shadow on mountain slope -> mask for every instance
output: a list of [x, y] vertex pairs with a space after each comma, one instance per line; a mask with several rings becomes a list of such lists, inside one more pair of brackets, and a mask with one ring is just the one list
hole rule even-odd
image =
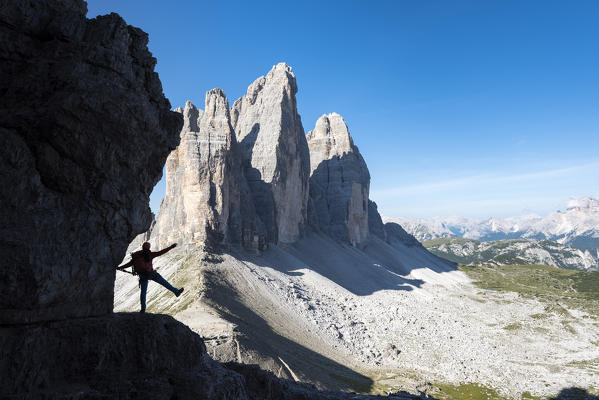
[[[218, 310], [222, 318], [236, 325], [236, 332], [252, 332], [252, 338], [240, 335], [235, 338], [239, 343], [237, 361], [245, 363], [256, 363], [265, 359], [274, 360], [270, 369], [279, 371], [279, 375], [314, 383], [317, 387], [332, 390], [370, 392], [373, 386], [373, 381], [368, 377], [356, 372], [345, 366], [277, 333], [274, 329], [293, 329], [293, 322], [289, 321], [285, 326], [273, 326], [250, 308], [243, 303], [252, 299], [241, 299], [228, 281], [223, 279], [219, 275], [205, 279], [211, 283], [206, 288], [205, 298], [209, 298], [214, 308]], [[267, 308], [262, 311], [276, 314], [277, 310]], [[217, 275], [219, 271], [207, 271], [204, 273]], [[314, 343], [314, 347], [318, 347], [319, 343]], [[257, 305], [267, 307], [263, 303]]]
[[599, 400], [599, 396], [591, 394], [587, 390], [575, 387], [568, 388], [562, 389], [556, 397], [550, 397], [549, 400]]
[[272, 246], [263, 255], [255, 255], [244, 251], [234, 252], [233, 256], [241, 260], [248, 261], [260, 267], [268, 267], [292, 276], [301, 276], [304, 270], [309, 269], [328, 279], [356, 295], [363, 296], [382, 290], [403, 290], [410, 291], [420, 287], [426, 282], [422, 279], [405, 277], [416, 269], [428, 269], [435, 274], [454, 271], [457, 269], [448, 262], [437, 257], [420, 247], [410, 247], [398, 245], [392, 246], [375, 237], [371, 237], [361, 249], [341, 243], [323, 234], [313, 233], [294, 244], [287, 246]]
[[272, 184], [265, 182], [262, 178], [262, 174], [259, 169], [253, 167], [251, 162], [254, 146], [261, 128], [259, 123], [255, 123], [252, 127], [251, 131], [240, 141], [239, 146], [243, 155], [242, 160], [243, 171], [251, 192], [253, 200], [256, 206], [255, 210], [263, 223], [266, 230], [267, 239], [272, 242], [277, 240], [277, 234], [275, 212], [275, 204], [272, 191]]

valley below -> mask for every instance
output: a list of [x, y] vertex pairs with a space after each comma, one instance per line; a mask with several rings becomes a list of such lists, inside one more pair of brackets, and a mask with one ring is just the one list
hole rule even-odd
[[[208, 254], [199, 247], [185, 246], [155, 260], [160, 273], [175, 285], [187, 287], [184, 295], [177, 299], [157, 285], [149, 285], [149, 312], [170, 314], [203, 337], [210, 355], [216, 360], [257, 364], [283, 378], [314, 383], [318, 388], [369, 393], [388, 394], [403, 390], [439, 398], [545, 398], [556, 395], [564, 388], [579, 387], [593, 393], [599, 368], [599, 294], [596, 283], [598, 273], [573, 271], [541, 266], [455, 267], [412, 247], [390, 244], [372, 237], [361, 250], [339, 243], [323, 235], [313, 234], [292, 245], [272, 247], [260, 255], [234, 247], [220, 254]], [[115, 311], [136, 311], [138, 307], [137, 281], [120, 273], [115, 286]]]

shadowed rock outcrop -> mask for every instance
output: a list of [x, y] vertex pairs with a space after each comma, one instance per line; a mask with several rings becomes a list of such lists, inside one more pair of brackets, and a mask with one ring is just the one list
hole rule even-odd
[[392, 244], [399, 243], [409, 247], [423, 247], [421, 243], [413, 236], [406, 232], [399, 224], [390, 222], [385, 224], [385, 231], [388, 243]]
[[317, 219], [318, 227], [336, 239], [347, 241], [355, 246], [363, 242], [368, 236], [368, 202], [370, 178], [367, 166], [358, 149], [354, 144], [345, 122], [339, 114], [333, 113], [319, 117], [314, 130], [307, 133], [307, 139], [310, 152], [310, 195]]
[[109, 316], [52, 322], [35, 327], [19, 326], [2, 330], [0, 337], [0, 373], [3, 382], [0, 386], [0, 397], [5, 398], [9, 396], [19, 394], [28, 398], [132, 398], [155, 399], [175, 398], [184, 399], [247, 399], [243, 377], [229, 371], [208, 357], [202, 339], [187, 327], [170, 317], [161, 315], [114, 314]]
[[280, 63], [272, 68], [266, 77], [260, 77], [248, 87], [247, 94], [235, 102], [231, 110], [231, 119], [241, 151], [245, 173], [253, 196], [257, 212], [267, 229], [269, 242], [291, 243], [299, 239], [306, 224], [308, 193], [309, 163], [309, 152], [300, 117], [297, 110], [295, 95], [297, 91], [296, 80], [291, 68], [284, 63]]
[[369, 219], [368, 221], [370, 233], [392, 245], [397, 244], [404, 245], [408, 247], [420, 247], [424, 249], [421, 244], [416, 238], [405, 231], [399, 224], [390, 222], [384, 224], [378, 210], [377, 204], [373, 201], [369, 200], [368, 211], [369, 215]]
[[383, 240], [387, 241], [387, 235], [385, 230], [385, 226], [379, 213], [377, 204], [374, 201], [370, 200], [368, 202], [368, 219], [369, 233], [378, 237]]
[[127, 245], [135, 235], [148, 229], [151, 220], [147, 197], [162, 175], [162, 167], [169, 152], [176, 147], [182, 118], [171, 111], [154, 68], [156, 62], [147, 49], [148, 36], [141, 30], [127, 25], [118, 15], [112, 14], [87, 21], [85, 2], [76, 0], [64, 1], [1, 2], [0, 13], [0, 179], [2, 185], [0, 219], [0, 283], [0, 323], [18, 323], [105, 314], [111, 312], [113, 304], [114, 266], [121, 260]]

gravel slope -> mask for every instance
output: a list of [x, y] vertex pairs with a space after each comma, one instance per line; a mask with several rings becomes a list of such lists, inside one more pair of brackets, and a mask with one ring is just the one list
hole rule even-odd
[[[290, 247], [273, 247], [261, 256], [238, 250], [217, 257], [218, 263], [202, 262], [202, 254], [198, 249], [178, 248], [156, 262], [161, 273], [175, 284], [185, 284], [186, 292], [179, 300], [157, 285], [151, 283], [148, 294], [150, 311], [170, 313], [207, 339], [208, 351], [217, 359], [259, 364], [280, 376], [312, 382], [322, 388], [365, 391], [380, 389], [383, 381], [387, 388], [415, 390], [430, 381], [456, 383], [475, 382], [492, 387], [511, 397], [528, 390], [535, 395], [549, 395], [569, 386], [588, 387], [596, 383], [596, 375], [599, 371], [599, 321], [577, 310], [569, 310], [565, 313], [546, 312], [544, 303], [523, 298], [514, 293], [500, 293], [477, 289], [466, 275], [419, 247], [391, 246], [377, 239], [370, 240], [362, 250], [342, 245], [324, 236], [313, 235]], [[121, 273], [115, 287], [115, 310], [134, 310], [138, 308], [137, 282]]]

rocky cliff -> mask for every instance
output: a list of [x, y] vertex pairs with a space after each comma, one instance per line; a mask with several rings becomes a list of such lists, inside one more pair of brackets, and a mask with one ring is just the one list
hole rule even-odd
[[206, 94], [205, 111], [198, 110], [191, 102], [187, 102], [184, 109], [176, 109], [183, 114], [184, 124], [180, 135], [182, 143], [168, 156], [166, 164], [166, 193], [151, 236], [161, 248], [173, 242], [195, 243], [200, 244], [205, 242], [208, 236], [216, 237], [220, 241], [227, 239], [230, 207], [234, 190], [232, 150], [234, 135], [230, 122], [228, 102], [223, 91], [219, 89], [213, 89]]
[[358, 149], [354, 144], [345, 122], [339, 114], [333, 113], [321, 116], [317, 121], [315, 128], [306, 135], [310, 152], [310, 197], [316, 213], [319, 228], [333, 237], [350, 243], [357, 246], [368, 237], [368, 202], [370, 178], [367, 166]]
[[235, 102], [231, 110], [231, 120], [240, 146], [245, 174], [255, 202], [257, 212], [266, 227], [269, 241], [277, 243], [292, 243], [300, 238], [306, 224], [308, 193], [308, 182], [310, 165], [308, 148], [301, 120], [297, 110], [295, 95], [297, 91], [296, 80], [291, 68], [284, 63], [280, 63], [272, 68], [268, 75], [259, 78], [248, 87], [247, 94]]
[[0, 9], [0, 92], [0, 179], [2, 183], [0, 219], [0, 283], [0, 324], [19, 323], [106, 314], [112, 311], [114, 276], [114, 265], [120, 261], [127, 246], [135, 235], [146, 230], [152, 221], [147, 197], [161, 176], [164, 162], [168, 154], [177, 144], [182, 118], [171, 111], [154, 68], [156, 61], [147, 50], [148, 37], [143, 31], [127, 25], [116, 13], [87, 21], [85, 3], [77, 0], [50, 2], [36, 1], [3, 3]]
[[373, 216], [381, 238], [386, 239], [377, 209], [370, 209], [368, 203], [370, 177], [366, 164], [352, 138], [343, 117], [335, 113], [324, 115], [317, 121], [315, 129], [304, 136], [295, 98], [297, 87], [291, 68], [282, 63], [273, 67], [266, 77], [260, 77], [249, 87], [246, 95], [235, 102], [229, 113], [224, 93], [218, 88], [206, 94], [206, 111], [201, 111], [189, 102], [177, 111], [183, 114], [184, 122], [180, 146], [168, 157], [166, 167], [166, 193], [151, 234], [145, 234], [161, 248], [172, 242], [203, 244], [209, 236], [216, 237], [221, 244], [242, 243], [246, 248], [265, 249], [267, 242], [292, 244], [302, 237], [307, 225], [338, 240], [355, 246], [364, 242], [369, 236], [369, 213]]
[[[335, 399], [354, 398], [351, 394], [317, 392], [314, 387], [280, 379], [254, 367], [237, 364], [220, 365], [209, 358], [201, 338], [179, 322], [162, 315], [112, 314], [114, 267], [122, 258], [128, 242], [150, 227], [149, 194], [159, 178], [168, 153], [177, 146], [183, 121], [179, 114], [171, 112], [154, 69], [155, 61], [147, 50], [147, 34], [127, 25], [116, 13], [87, 21], [85, 2], [77, 0], [42, 1], [0, 2], [0, 73], [1, 192], [0, 279], [0, 398], [74, 398]], [[195, 238], [195, 226], [204, 226], [224, 236], [237, 216], [226, 207], [238, 201], [237, 209], [247, 211], [243, 202], [250, 189], [239, 182], [239, 200], [231, 199], [227, 168], [231, 167], [234, 179], [241, 165], [227, 159], [235, 148], [224, 94], [217, 90], [208, 93], [205, 113], [186, 106], [184, 132], [195, 138], [200, 148], [195, 154], [184, 144], [180, 150], [204, 159], [175, 179], [199, 181], [201, 188], [192, 200], [206, 214], [191, 216], [175, 207], [176, 217], [193, 227], [183, 233]], [[176, 172], [178, 159], [172, 158], [170, 168]]]
[[242, 377], [227, 370], [209, 358], [201, 338], [184, 325], [170, 317], [160, 315], [114, 314], [109, 316], [52, 322], [34, 327], [20, 326], [3, 329], [0, 338], [0, 373], [3, 378], [0, 387], [0, 398], [128, 398], [160, 399], [169, 398], [242, 399], [247, 397]]

